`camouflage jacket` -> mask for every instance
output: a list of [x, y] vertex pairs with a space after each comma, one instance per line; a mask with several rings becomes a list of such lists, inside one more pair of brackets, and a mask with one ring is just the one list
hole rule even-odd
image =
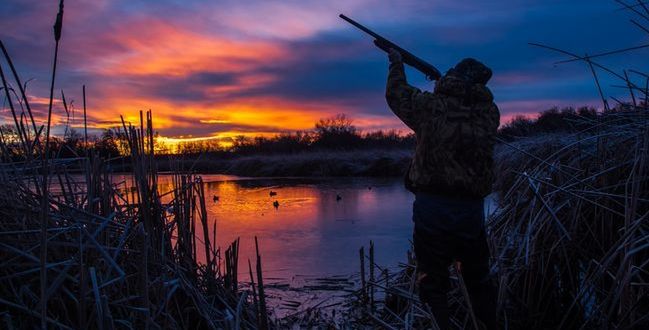
[[482, 198], [490, 193], [493, 180], [493, 152], [496, 132], [499, 125], [499, 111], [493, 100], [493, 95], [484, 84], [470, 84], [460, 79], [448, 74], [438, 81], [433, 93], [423, 92], [407, 83], [403, 63], [392, 63], [390, 67], [386, 95], [387, 103], [393, 112], [410, 128], [415, 132], [417, 141], [415, 154], [406, 177], [406, 187], [413, 192], [428, 192], [436, 194], [459, 197]]

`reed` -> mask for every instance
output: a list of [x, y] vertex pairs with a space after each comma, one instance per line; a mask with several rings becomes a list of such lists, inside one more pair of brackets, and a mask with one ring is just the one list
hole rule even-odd
[[[643, 103], [604, 115], [587, 130], [574, 135], [536, 137], [500, 146], [497, 156], [498, 197], [499, 207], [488, 219], [487, 227], [492, 259], [492, 272], [499, 288], [497, 304], [502, 328], [515, 329], [612, 329], [642, 329], [649, 325], [649, 178], [647, 164], [649, 149], [649, 112]], [[415, 284], [416, 260], [409, 259], [399, 270], [363, 284], [351, 301], [357, 312], [341, 322], [355, 327], [372, 326], [398, 329], [435, 328], [434, 318], [419, 301]], [[460, 273], [452, 266], [450, 270], [452, 287], [449, 296], [453, 328], [474, 329], [476, 325]], [[374, 312], [367, 305], [365, 294], [377, 290]]]
[[[253, 329], [268, 324], [262, 284], [253, 297], [255, 305], [251, 305], [247, 291], [240, 292], [237, 288], [238, 241], [229, 248], [224, 268], [216, 242], [216, 227], [209, 231], [203, 179], [191, 173], [174, 172], [172, 191], [161, 193], [158, 188], [157, 163], [154, 156], [154, 129], [152, 111], [140, 112], [140, 122], [135, 125], [122, 121], [121, 135], [128, 148], [128, 156], [123, 159], [134, 169], [128, 182], [113, 180], [110, 165], [85, 143], [82, 157], [62, 159], [49, 154], [49, 135], [54, 108], [50, 106], [45, 124], [39, 127], [33, 118], [26, 93], [5, 47], [0, 43], [6, 62], [13, 72], [15, 89], [0, 66], [3, 94], [12, 112], [17, 140], [12, 140], [0, 129], [0, 313], [4, 328], [56, 328], [67, 329], [90, 328], [106, 329], [121, 328], [172, 328]], [[258, 255], [257, 276], [262, 279], [260, 259]], [[59, 17], [56, 42], [60, 38]], [[51, 90], [53, 100], [54, 76], [53, 72]]]
[[[0, 163], [0, 235], [2, 239], [0, 245], [0, 299], [6, 325], [37, 328], [42, 317], [47, 327], [68, 328], [162, 327], [167, 328], [232, 328], [236, 326], [256, 329], [258, 317], [253, 309], [248, 307], [246, 295], [236, 292], [236, 275], [233, 282], [225, 280], [233, 277], [231, 269], [223, 275], [218, 271], [220, 259], [210, 240], [215, 241], [203, 225], [205, 261], [197, 254], [198, 232], [193, 223], [205, 224], [203, 182], [192, 174], [175, 174], [175, 188], [163, 196], [157, 191], [157, 176], [151, 150], [152, 119], [149, 112], [143, 126], [126, 126], [134, 171], [132, 188], [124, 183], [113, 183], [104, 160], [91, 153], [88, 158], [68, 159], [50, 159], [47, 164], [53, 174], [48, 187], [46, 226], [48, 250], [42, 260], [40, 250], [42, 196], [37, 190], [30, 169], [39, 165], [26, 161], [19, 164], [7, 162]], [[39, 293], [41, 259], [46, 272], [44, 298]], [[82, 176], [70, 174], [69, 168], [85, 168]], [[236, 253], [229, 256], [229, 265], [237, 265]], [[42, 302], [46, 302], [46, 308], [38, 308]]]
[[633, 107], [621, 112], [608, 114], [588, 132], [572, 136], [537, 141], [543, 148], [526, 150], [536, 156], [523, 166], [507, 160], [507, 151], [500, 156], [499, 171], [515, 175], [514, 183], [506, 190], [501, 191], [501, 206], [490, 222], [493, 252], [502, 285], [499, 308], [509, 320], [519, 320], [521, 326], [537, 328], [558, 326], [573, 328], [631, 328], [648, 322], [649, 303], [646, 290], [649, 253], [647, 238], [649, 203], [649, 179], [646, 168], [649, 137], [649, 112], [643, 107]]

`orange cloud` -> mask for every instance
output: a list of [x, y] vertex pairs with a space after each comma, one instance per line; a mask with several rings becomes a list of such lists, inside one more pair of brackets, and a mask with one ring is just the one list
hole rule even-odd
[[[154, 115], [154, 127], [171, 145], [180, 141], [198, 141], [206, 139], [226, 139], [238, 136], [272, 135], [281, 132], [312, 129], [316, 120], [338, 113], [348, 113], [361, 129], [380, 129], [404, 126], [395, 118], [375, 115], [355, 115], [358, 109], [332, 98], [326, 100], [299, 96], [300, 91], [295, 91], [295, 99], [291, 93], [302, 85], [280, 84], [278, 80], [292, 73], [303, 74], [303, 68], [290, 66], [293, 60], [300, 60], [305, 54], [291, 48], [291, 44], [272, 39], [239, 38], [223, 33], [214, 33], [191, 24], [180, 24], [176, 21], [136, 15], [120, 18], [118, 24], [111, 25], [86, 41], [91, 33], [80, 35], [84, 47], [73, 48], [69, 56], [74, 58], [74, 70], [90, 79], [88, 87], [88, 125], [92, 128], [101, 129], [121, 126], [120, 114], [128, 122], [135, 124], [139, 122], [139, 111], [151, 109]], [[286, 26], [273, 19], [273, 31], [266, 31], [272, 36], [290, 26], [290, 39], [311, 36], [324, 26], [339, 19], [334, 15], [322, 20], [316, 15], [304, 26], [297, 24], [297, 16], [290, 14], [291, 7], [278, 6], [278, 10], [285, 11]], [[67, 122], [61, 104], [56, 102], [54, 112], [54, 123], [64, 126]], [[263, 22], [239, 27], [241, 20], [225, 21], [230, 27], [247, 33], [247, 28], [264, 25]], [[75, 120], [69, 123], [72, 127], [83, 127], [82, 114], [78, 106]], [[333, 56], [332, 49], [325, 48], [317, 53], [325, 59]], [[273, 83], [288, 93], [274, 94]], [[40, 104], [45, 99], [34, 100]]]
[[[328, 116], [327, 112], [314, 110], [305, 105], [298, 104], [281, 99], [265, 99], [235, 100], [231, 102], [212, 106], [208, 104], [193, 103], [188, 105], [180, 105], [164, 100], [133, 98], [107, 98], [113, 101], [101, 105], [98, 110], [92, 112], [92, 126], [98, 128], [109, 128], [120, 122], [119, 114], [123, 114], [125, 122], [139, 123], [139, 110], [151, 109], [154, 116], [154, 125], [155, 129], [169, 132], [168, 137], [206, 137], [248, 135], [266, 135], [286, 131], [311, 129], [316, 121], [320, 118]], [[186, 133], [178, 134], [181, 130]]]
[[108, 36], [111, 42], [119, 46], [122, 51], [114, 52], [99, 59], [91, 65], [96, 73], [110, 76], [121, 75], [151, 75], [160, 74], [176, 76], [197, 72], [211, 71], [222, 72], [239, 72], [251, 69], [260, 63], [288, 56], [288, 52], [277, 45], [269, 42], [257, 41], [239, 41], [226, 38], [222, 36], [199, 33], [188, 29], [153, 19], [142, 19], [123, 24]]

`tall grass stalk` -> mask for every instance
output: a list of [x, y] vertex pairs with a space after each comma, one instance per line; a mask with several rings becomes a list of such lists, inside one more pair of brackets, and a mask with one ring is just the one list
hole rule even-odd
[[[50, 141], [58, 49], [57, 45], [50, 89], [50, 99], [44, 136], [40, 137], [40, 128], [30, 138], [29, 129], [14, 115], [17, 141], [12, 141], [0, 129], [0, 301], [4, 327], [73, 329], [80, 328], [206, 328], [213, 329], [256, 328], [261, 324], [267, 324], [265, 305], [251, 306], [247, 292], [237, 290], [236, 270], [238, 251], [230, 254], [230, 269], [222, 273], [220, 253], [216, 244], [216, 226], [210, 233], [208, 224], [213, 221], [207, 213], [203, 180], [189, 172], [173, 172], [171, 192], [159, 192], [157, 165], [154, 155], [154, 127], [152, 111], [140, 112], [140, 121], [136, 125], [122, 121], [121, 135], [129, 149], [124, 161], [131, 163], [132, 175], [125, 181], [114, 180], [109, 163], [84, 142], [85, 152], [82, 157], [62, 159], [50, 154]], [[9, 92], [13, 90], [4, 73], [0, 71], [6, 100], [12, 110], [20, 99], [30, 113], [24, 87], [14, 99]], [[57, 44], [60, 38], [63, 0], [54, 33]], [[45, 141], [43, 148], [36, 148], [39, 138]], [[263, 301], [262, 288], [254, 300]], [[20, 146], [20, 153], [13, 153], [16, 143]], [[225, 277], [233, 279], [226, 288]], [[20, 85], [18, 74], [14, 73], [15, 82]], [[256, 270], [261, 279], [261, 263]], [[2, 50], [10, 63], [8, 52]]]

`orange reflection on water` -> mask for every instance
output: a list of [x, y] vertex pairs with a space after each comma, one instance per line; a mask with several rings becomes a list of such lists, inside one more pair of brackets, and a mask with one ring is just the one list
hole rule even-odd
[[[253, 238], [258, 237], [265, 278], [288, 279], [298, 275], [314, 276], [345, 275], [357, 273], [359, 268], [358, 249], [374, 240], [377, 264], [385, 266], [395, 266], [405, 258], [411, 236], [412, 226], [411, 222], [412, 194], [405, 190], [401, 178], [245, 178], [223, 175], [203, 175], [211, 242], [213, 238], [212, 229], [216, 221], [216, 241], [222, 252], [236, 239], [240, 237], [239, 263], [240, 279], [248, 278], [248, 258], [254, 266], [256, 252]], [[171, 175], [160, 175], [158, 179], [159, 193], [164, 194], [174, 189]], [[204, 262], [203, 237], [202, 226], [196, 225], [197, 259]], [[126, 182], [126, 186], [133, 186], [131, 176], [115, 175], [112, 182]], [[172, 199], [172, 195], [165, 195], [162, 202], [167, 203]]]
[[[412, 197], [402, 186], [400, 179], [244, 179], [220, 176], [205, 176], [208, 203], [209, 229], [216, 220], [217, 228], [217, 242], [223, 251], [235, 239], [240, 238], [239, 262], [242, 275], [247, 274], [247, 261], [249, 257], [254, 266], [254, 236], [259, 239], [265, 277], [288, 278], [295, 275], [317, 275], [348, 274], [358, 271], [358, 249], [373, 239], [377, 248], [377, 260], [383, 264], [395, 266], [405, 256], [411, 232], [410, 216]], [[213, 201], [213, 196], [218, 196], [218, 202]], [[272, 205], [276, 200], [279, 206]], [[271, 191], [277, 194], [271, 197]]]

